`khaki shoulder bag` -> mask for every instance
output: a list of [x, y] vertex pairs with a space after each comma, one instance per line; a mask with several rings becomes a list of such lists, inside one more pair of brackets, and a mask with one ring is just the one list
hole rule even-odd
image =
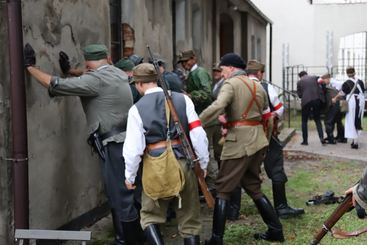
[[[160, 155], [156, 157], [151, 156], [146, 149], [143, 159], [143, 167], [142, 182], [144, 193], [150, 198], [155, 201], [159, 199], [169, 199], [175, 197], [180, 198], [180, 193], [184, 187], [185, 181], [184, 174], [180, 164], [176, 158], [171, 145], [171, 139], [167, 138], [167, 146], [165, 151]], [[165, 105], [166, 111], [167, 126], [167, 130], [169, 130], [169, 126], [170, 112], [166, 101]]]
[[350, 91], [351, 96], [347, 99], [340, 100], [339, 105], [340, 103], [340, 111], [342, 112], [346, 112], [344, 113], [348, 112], [349, 105], [348, 104], [348, 103], [354, 92], [357, 86], [357, 82], [359, 81], [356, 81], [353, 87], [351, 93]]

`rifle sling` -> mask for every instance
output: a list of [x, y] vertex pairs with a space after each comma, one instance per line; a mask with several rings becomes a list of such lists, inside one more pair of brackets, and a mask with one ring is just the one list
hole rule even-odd
[[356, 237], [362, 234], [367, 232], [367, 228], [365, 228], [350, 232], [344, 231], [340, 230], [342, 229], [335, 228], [331, 230], [333, 231], [331, 232], [333, 237], [339, 239], [343, 239], [352, 237]]

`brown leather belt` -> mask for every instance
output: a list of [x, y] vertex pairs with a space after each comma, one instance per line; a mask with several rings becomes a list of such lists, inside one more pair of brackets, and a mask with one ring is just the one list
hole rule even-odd
[[262, 125], [262, 122], [261, 121], [249, 120], [239, 120], [237, 121], [227, 122], [226, 125], [226, 127], [230, 127], [243, 126], [253, 126]]
[[[167, 147], [167, 142], [169, 141], [165, 140], [164, 141], [160, 141], [152, 144], [149, 144], [146, 146], [149, 151], [161, 148], [163, 148]], [[179, 139], [173, 139], [175, 140], [171, 140], [171, 144], [172, 146], [175, 145], [179, 145], [181, 144], [181, 140]]]

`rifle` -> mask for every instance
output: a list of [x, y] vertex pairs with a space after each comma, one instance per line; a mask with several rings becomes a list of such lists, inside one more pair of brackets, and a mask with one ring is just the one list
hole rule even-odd
[[331, 228], [336, 224], [341, 217], [353, 207], [352, 198], [352, 194], [348, 194], [344, 199], [333, 212], [324, 223], [322, 227], [314, 237], [315, 238], [311, 241], [310, 245], [315, 245], [319, 244], [322, 239], [327, 233], [327, 232], [331, 232]]
[[187, 164], [191, 169], [192, 167], [196, 176], [201, 190], [204, 196], [206, 202], [209, 208], [214, 208], [214, 199], [209, 190], [205, 181], [202, 170], [200, 166], [199, 161], [194, 152], [184, 130], [182, 125], [180, 121], [176, 110], [173, 103], [171, 95], [171, 91], [169, 91], [166, 83], [163, 79], [162, 75], [160, 72], [159, 67], [156, 60], [153, 56], [151, 51], [149, 45], [147, 45], [148, 52], [156, 71], [158, 75], [158, 81], [164, 92], [168, 106], [169, 107], [174, 124], [176, 130], [182, 143], [184, 152], [187, 160]]

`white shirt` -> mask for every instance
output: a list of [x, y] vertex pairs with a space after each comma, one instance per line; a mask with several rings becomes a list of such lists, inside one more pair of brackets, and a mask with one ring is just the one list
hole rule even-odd
[[[143, 123], [137, 108], [134, 104], [128, 112], [128, 116], [126, 132], [126, 136], [123, 149], [123, 156], [125, 160], [125, 177], [128, 182], [132, 184], [134, 183], [140, 163], [146, 147], [146, 142], [144, 133], [146, 132], [143, 127]], [[209, 161], [208, 140], [205, 132], [201, 125], [191, 129], [189, 134], [193, 148], [200, 162], [200, 167], [204, 170], [206, 170]], [[186, 113], [189, 125], [190, 124], [199, 120], [197, 113], [195, 111], [194, 104], [188, 96], [184, 95], [186, 106]], [[145, 91], [145, 94], [160, 92], [164, 93], [161, 87], [156, 87], [155, 88], [151, 88]]]
[[270, 83], [266, 83], [268, 84], [268, 94], [270, 101], [271, 105], [273, 106], [274, 110], [273, 112], [276, 113], [279, 118], [281, 118], [283, 114], [284, 110], [284, 106], [283, 105], [280, 101], [277, 93], [274, 88]]

